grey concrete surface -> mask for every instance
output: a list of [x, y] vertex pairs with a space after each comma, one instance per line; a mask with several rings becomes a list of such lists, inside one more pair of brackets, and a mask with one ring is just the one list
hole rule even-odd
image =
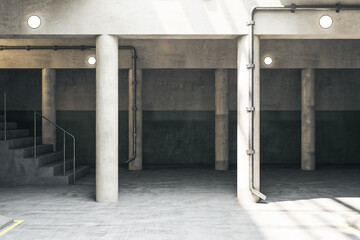
[[358, 216], [360, 211], [360, 192], [358, 184], [359, 169], [323, 169], [313, 172], [304, 172], [299, 169], [279, 168], [264, 168], [262, 172], [263, 183], [262, 188], [268, 199], [265, 203], [251, 204], [239, 204], [236, 199], [236, 171], [232, 170], [220, 172], [209, 169], [148, 169], [137, 172], [129, 171], [124, 169], [120, 169], [119, 202], [102, 204], [95, 202], [94, 174], [90, 175], [71, 186], [57, 187], [0, 188], [0, 210], [2, 214], [25, 222], [5, 235], [1, 239], [81, 239], [176, 239], [253, 240], [286, 240], [290, 239], [309, 240], [356, 240], [354, 233], [344, 226], [346, 219]]
[[228, 170], [229, 166], [229, 141], [228, 137], [229, 127], [229, 117], [228, 94], [228, 69], [216, 69], [215, 72], [215, 170]]
[[[15, 134], [13, 139], [3, 140], [0, 141], [0, 149], [1, 153], [0, 158], [0, 185], [3, 186], [38, 185], [64, 185], [73, 183], [73, 159], [67, 159], [65, 165], [65, 176], [63, 171], [64, 167], [63, 156], [63, 151], [53, 152], [53, 146], [50, 144], [42, 144], [42, 140], [39, 136], [36, 141], [37, 147], [37, 157], [34, 159], [34, 138], [28, 136], [28, 130], [23, 130], [27, 132], [26, 136]], [[80, 178], [88, 173], [89, 167], [87, 166], [78, 166], [76, 168], [76, 179]], [[7, 130], [11, 132], [15, 130]]]
[[346, 222], [348, 222], [346, 223], [353, 227], [360, 231], [360, 216], [356, 216], [356, 217], [349, 218]]
[[[42, 115], [51, 121], [56, 124], [56, 69], [42, 69]], [[56, 132], [57, 128], [53, 124], [49, 122], [45, 119], [41, 119], [42, 123], [42, 142], [45, 144], [53, 144], [53, 150], [56, 151]]]
[[298, 39], [284, 40], [274, 39], [272, 40], [266, 39], [261, 40], [261, 49], [260, 51], [263, 59], [267, 56], [271, 56], [274, 62], [270, 65], [266, 65], [262, 60], [261, 64], [261, 68], [268, 69], [302, 69], [306, 68], [325, 69], [343, 69], [360, 68], [360, 58], [358, 57], [360, 53], [360, 42], [358, 39], [354, 40], [348, 39], [337, 40], [331, 39], [316, 39], [318, 40], [310, 39], [303, 40]]
[[[0, 31], [0, 38], [30, 37], [39, 38], [56, 36], [60, 37], [66, 37], [78, 35], [79, 38], [87, 38], [105, 33], [109, 33], [127, 38], [201, 38], [205, 39], [214, 38], [232, 38], [249, 33], [246, 23], [249, 19], [250, 11], [255, 5], [264, 6], [280, 6], [291, 3], [326, 4], [335, 4], [339, 2], [334, 0], [322, 0], [312, 1], [300, 0], [291, 2], [287, 0], [248, 0], [204, 1], [198, 0], [190, 1], [180, 0], [172, 2], [160, 2], [156, 0], [143, 1], [137, 0], [99, 2], [99, 0], [90, 0], [83, 4], [71, 1], [67, 2], [32, 0], [25, 1], [17, 0], [3, 0], [0, 12], [0, 20], [3, 26]], [[341, 38], [352, 37], [358, 37], [359, 22], [355, 20], [358, 12], [350, 11], [341, 11], [340, 15], [332, 11], [323, 11], [309, 12], [297, 11], [295, 15], [289, 11], [283, 11], [279, 13], [267, 12], [256, 16], [257, 23], [255, 28], [257, 34], [273, 34], [290, 36], [319, 38], [332, 36]], [[323, 14], [328, 14], [334, 17], [334, 25], [331, 29], [323, 30], [316, 21]], [[40, 16], [42, 21], [39, 29], [32, 29], [27, 26], [27, 18], [33, 14]], [[342, 4], [357, 4], [357, 0], [342, 0]], [[95, 12], [91, 17], [88, 12]], [[138, 21], [140, 16], [143, 21]]]
[[118, 121], [118, 41], [118, 37], [104, 34], [96, 38], [96, 54], [97, 58], [96, 73], [96, 200], [99, 202], [114, 202], [118, 200], [118, 180]]
[[302, 105], [301, 116], [301, 168], [304, 170], [315, 170], [315, 69], [303, 69], [301, 73], [301, 101]]
[[1, 215], [0, 216], [0, 231], [7, 227], [8, 226], [13, 223], [14, 220], [11, 218]]

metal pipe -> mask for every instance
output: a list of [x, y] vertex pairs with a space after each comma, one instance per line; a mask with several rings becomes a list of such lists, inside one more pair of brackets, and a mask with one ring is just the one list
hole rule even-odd
[[65, 132], [63, 132], [63, 164], [64, 162], [63, 170], [63, 174], [65, 177], [66, 169], [66, 150], [65, 152], [66, 148], [66, 144], [65, 140], [66, 142], [65, 136]]
[[334, 10], [338, 13], [342, 10], [360, 10], [360, 5], [343, 5], [339, 4], [333, 5], [302, 5], [290, 4], [292, 5], [282, 7], [278, 6], [272, 7], [262, 7], [256, 6], [252, 8], [250, 13], [251, 19], [247, 24], [250, 28], [249, 39], [250, 37], [249, 52], [250, 53], [249, 60], [249, 68], [251, 68], [251, 72], [249, 82], [250, 89], [249, 92], [249, 107], [250, 111], [249, 128], [250, 128], [249, 135], [249, 160], [251, 168], [250, 171], [250, 185], [249, 187], [251, 192], [260, 198], [264, 200], [266, 199], [266, 196], [254, 188], [253, 176], [254, 174], [254, 150], [253, 146], [254, 138], [254, 129], [253, 125], [254, 119], [254, 95], [253, 97], [254, 88], [253, 84], [254, 80], [254, 67], [255, 69], [254, 60], [254, 29], [255, 23], [254, 16], [257, 11], [287, 11], [289, 10], [293, 13], [298, 10], [303, 11], [321, 11]]
[[7, 110], [6, 112], [6, 105], [7, 105], [6, 101], [7, 99], [6, 92], [4, 92], [4, 139], [6, 142], [7, 138], [7, 126], [6, 126], [7, 124], [6, 123], [7, 121], [6, 116], [7, 118], [6, 114]]
[[132, 64], [133, 72], [132, 70], [133, 78], [132, 76], [133, 82], [133, 107], [132, 105], [133, 113], [133, 153], [131, 158], [125, 161], [126, 165], [127, 164], [136, 159], [136, 137], [137, 133], [136, 118], [136, 110], [137, 112], [136, 103], [136, 95], [137, 91], [136, 88], [137, 83], [136, 78], [136, 60], [137, 56], [136, 53], [136, 49], [133, 47], [127, 47], [130, 48], [132, 51], [132, 55], [133, 53], [132, 60]]
[[0, 45], [0, 51], [5, 50], [28, 50], [26, 51], [35, 50], [55, 50], [53, 51], [62, 50], [90, 50], [95, 49], [95, 46], [87, 46], [83, 45], [79, 46], [56, 46], [58, 45], [50, 46], [33, 46], [29, 45], [23, 46], [6, 46]]
[[76, 153], [75, 155], [76, 151], [75, 145], [75, 139], [73, 142], [73, 170], [74, 168], [73, 179], [75, 185], [76, 179]]
[[36, 114], [34, 111], [34, 158], [36, 158], [37, 154], [36, 138], [37, 135], [36, 134], [37, 129], [36, 128]]
[[[137, 111], [136, 104], [136, 83], [137, 85], [136, 76], [136, 58], [137, 60], [136, 48], [132, 46], [119, 46], [118, 48], [121, 50], [131, 50], [132, 52], [133, 85], [133, 91], [134, 95], [133, 102], [133, 138], [133, 153], [131, 158], [125, 161], [126, 164], [136, 159], [136, 137], [137, 133], [136, 120], [136, 109]], [[91, 50], [96, 49], [96, 46], [87, 45], [73, 46], [60, 46], [56, 45], [52, 46], [32, 46], [28, 45], [24, 46], [6, 46], [0, 45], [0, 51], [7, 50], [28, 50], [26, 51], [35, 50], [55, 50], [53, 51], [62, 50]], [[44, 119], [48, 120], [49, 122], [53, 124], [50, 120], [41, 115]], [[65, 130], [59, 127], [61, 130], [65, 131]], [[67, 133], [73, 137], [72, 135], [67, 132]]]

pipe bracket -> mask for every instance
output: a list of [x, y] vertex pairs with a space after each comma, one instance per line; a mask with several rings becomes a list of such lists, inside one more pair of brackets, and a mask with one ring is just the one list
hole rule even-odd
[[246, 26], [251, 26], [255, 25], [255, 21], [253, 20], [246, 22]]
[[250, 63], [246, 65], [247, 69], [250, 69], [255, 68], [255, 64], [251, 63]]
[[245, 152], [249, 155], [254, 155], [255, 154], [255, 150], [248, 150]]
[[291, 13], [295, 13], [295, 12], [297, 5], [295, 4], [291, 4]]
[[248, 107], [246, 108], [247, 112], [254, 112], [255, 111], [255, 107]]
[[336, 4], [336, 13], [339, 13], [341, 9], [341, 4], [337, 3], [339, 4]]

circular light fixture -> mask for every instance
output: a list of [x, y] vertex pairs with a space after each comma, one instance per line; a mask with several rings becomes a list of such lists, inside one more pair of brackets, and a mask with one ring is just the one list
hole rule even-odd
[[273, 61], [271, 57], [268, 56], [264, 58], [264, 63], [267, 65], [271, 65]]
[[88, 63], [91, 65], [95, 65], [96, 61], [96, 58], [92, 56], [93, 57], [89, 57], [88, 59]]
[[327, 29], [331, 27], [333, 22], [333, 21], [331, 17], [327, 15], [324, 15], [320, 17], [319, 22], [320, 26], [325, 29]]
[[29, 27], [33, 29], [35, 29], [39, 27], [41, 23], [41, 20], [39, 16], [33, 15], [34, 16], [30, 16], [27, 21]]

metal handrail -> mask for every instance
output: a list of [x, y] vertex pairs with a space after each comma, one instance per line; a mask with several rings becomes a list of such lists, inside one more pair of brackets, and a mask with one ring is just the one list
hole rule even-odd
[[66, 155], [65, 138], [66, 134], [70, 136], [73, 140], [73, 180], [75, 185], [76, 175], [76, 140], [75, 136], [70, 133], [60, 126], [50, 120], [24, 103], [19, 100], [15, 96], [10, 94], [5, 91], [4, 92], [4, 139], [6, 142], [7, 138], [6, 120], [6, 116], [7, 108], [6, 110], [7, 102], [7, 96], [9, 96], [14, 100], [22, 105], [30, 111], [34, 112], [34, 158], [38, 157], [37, 156], [36, 131], [36, 116], [40, 116], [43, 120], [44, 119], [52, 125], [64, 132], [63, 139], [63, 148], [64, 146], [63, 153], [64, 151], [63, 158], [64, 163], [63, 172], [64, 176], [65, 176], [66, 170]]

